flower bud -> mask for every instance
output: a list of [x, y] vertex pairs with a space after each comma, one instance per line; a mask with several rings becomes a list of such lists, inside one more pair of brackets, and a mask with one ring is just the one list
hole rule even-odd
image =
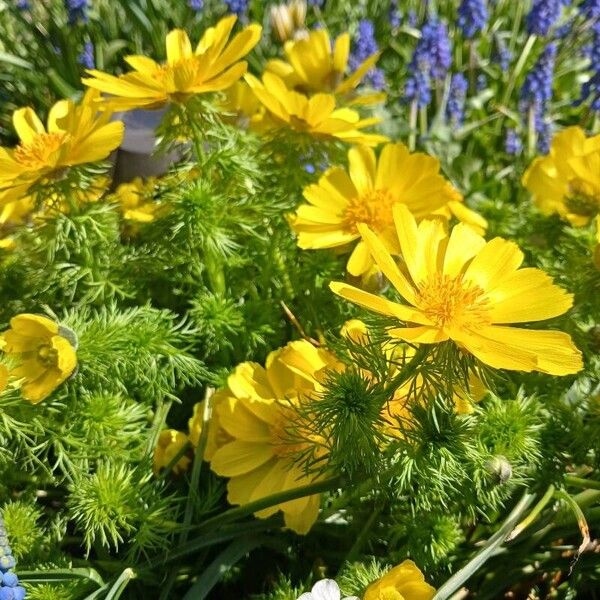
[[279, 41], [284, 42], [291, 38], [294, 32], [294, 21], [288, 6], [282, 4], [278, 5], [274, 5], [271, 7], [270, 14], [271, 27], [276, 36]]
[[305, 20], [307, 9], [307, 5], [305, 0], [292, 0], [288, 5], [295, 27], [300, 29], [304, 28]]
[[512, 476], [512, 467], [507, 458], [502, 455], [498, 455], [486, 461], [485, 467], [488, 472], [495, 478], [498, 484], [505, 484]]

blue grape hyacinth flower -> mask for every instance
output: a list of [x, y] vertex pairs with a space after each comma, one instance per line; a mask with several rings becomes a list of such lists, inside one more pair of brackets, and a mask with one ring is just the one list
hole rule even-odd
[[448, 100], [446, 110], [446, 114], [449, 121], [455, 127], [460, 126], [464, 123], [465, 113], [466, 98], [468, 87], [468, 82], [465, 76], [461, 72], [453, 75], [451, 80]]
[[472, 39], [486, 27], [489, 15], [487, 5], [485, 0], [462, 0], [458, 10], [458, 25], [462, 31], [465, 39]]
[[526, 26], [528, 33], [543, 36], [547, 36], [551, 29], [557, 22], [560, 18], [562, 6], [561, 0], [534, 0], [532, 7], [526, 19]]
[[[348, 65], [351, 70], [357, 69], [360, 64], [370, 56], [378, 51], [379, 47], [375, 37], [375, 29], [373, 23], [369, 20], [364, 19], [360, 21], [352, 52], [349, 57]], [[385, 88], [385, 79], [383, 71], [381, 69], [374, 67], [367, 73], [366, 80], [373, 88], [379, 90]]]

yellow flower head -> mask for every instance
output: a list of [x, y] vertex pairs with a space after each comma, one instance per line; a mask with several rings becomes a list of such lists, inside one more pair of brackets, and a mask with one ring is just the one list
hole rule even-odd
[[277, 59], [269, 60], [265, 69], [281, 77], [288, 87], [307, 93], [324, 92], [347, 98], [354, 104], [371, 104], [384, 101], [386, 94], [380, 93], [357, 96], [355, 90], [365, 76], [375, 65], [381, 52], [374, 53], [361, 63], [353, 73], [347, 74], [350, 49], [350, 34], [346, 32], [339, 36], [332, 45], [329, 35], [325, 29], [319, 29], [310, 32], [306, 38], [286, 42], [284, 49], [287, 61]]
[[228, 121], [233, 121], [242, 127], [260, 131], [265, 128], [265, 109], [259, 101], [250, 87], [245, 81], [240, 80], [224, 92], [224, 99], [221, 106], [225, 114], [224, 119]]
[[596, 215], [600, 213], [600, 134], [587, 139], [581, 127], [569, 127], [556, 135], [553, 139], [549, 155], [535, 159], [523, 176], [523, 185], [531, 192], [538, 207], [545, 213], [557, 213], [575, 226], [585, 225]]
[[319, 139], [332, 140], [336, 139], [351, 143], [358, 143], [373, 146], [388, 140], [385, 136], [361, 132], [361, 130], [372, 125], [379, 123], [382, 119], [374, 118], [361, 119], [357, 112], [349, 108], [336, 108], [336, 97], [332, 94], [318, 93], [310, 97], [299, 92], [288, 89], [283, 80], [272, 72], [265, 72], [262, 78], [262, 82], [252, 75], [246, 75], [246, 80], [260, 101], [273, 119], [275, 128], [287, 128], [300, 133], [305, 133]]
[[141, 177], [137, 177], [133, 181], [119, 185], [114, 193], [117, 201], [119, 202], [122, 213], [125, 220], [141, 223], [145, 223], [152, 222], [155, 218], [157, 210], [162, 206], [153, 198], [156, 187], [156, 179], [152, 177], [145, 181]]
[[15, 248], [15, 243], [11, 236], [6, 234], [15, 228], [23, 224], [30, 215], [33, 210], [35, 205], [34, 198], [30, 196], [27, 196], [18, 200], [11, 201], [4, 205], [0, 211], [0, 248], [9, 250]]
[[51, 319], [37, 315], [24, 313], [13, 317], [10, 322], [11, 328], [3, 333], [0, 339], [0, 347], [7, 354], [16, 355], [20, 361], [19, 365], [10, 371], [11, 376], [23, 380], [21, 391], [24, 398], [34, 404], [41, 402], [72, 374], [77, 364], [76, 353], [71, 341], [65, 336], [70, 335]]
[[364, 600], [431, 600], [435, 594], [435, 589], [426, 582], [422, 573], [413, 561], [405, 560], [400, 564], [393, 568], [379, 579], [368, 587], [364, 596]]
[[250, 25], [228, 41], [237, 17], [233, 15], [221, 19], [217, 26], [208, 28], [194, 50], [187, 34], [182, 30], [173, 30], [166, 37], [166, 63], [160, 64], [148, 57], [136, 55], [124, 58], [134, 70], [117, 77], [97, 70], [87, 71], [93, 77], [82, 79], [83, 83], [112, 96], [106, 102], [107, 106], [116, 110], [149, 109], [159, 108], [169, 103], [185, 103], [191, 96], [224, 90], [242, 77], [247, 70], [247, 62], [239, 60], [251, 51], [260, 39], [261, 27], [255, 24]]
[[69, 100], [60, 100], [50, 110], [46, 128], [31, 108], [22, 108], [13, 113], [13, 123], [21, 143], [14, 149], [0, 148], [0, 205], [23, 197], [32, 185], [61, 172], [64, 168], [105, 159], [121, 143], [123, 135], [123, 123], [117, 121], [109, 122], [110, 113], [98, 115], [95, 102], [99, 94], [94, 91], [88, 91], [79, 105]]
[[340, 247], [358, 241], [348, 261], [347, 268], [351, 275], [360, 276], [368, 272], [373, 266], [373, 261], [359, 231], [359, 224], [365, 224], [380, 237], [390, 253], [398, 255], [399, 249], [395, 232], [392, 209], [395, 205], [404, 204], [418, 220], [435, 213], [448, 219], [457, 204], [462, 210], [457, 216], [476, 222], [477, 217], [485, 224], [484, 220], [461, 204], [462, 196], [440, 173], [439, 160], [421, 153], [411, 154], [404, 145], [397, 143], [384, 145], [378, 161], [372, 149], [364, 146], [352, 147], [348, 153], [349, 171], [339, 167], [332, 168], [320, 177], [318, 184], [307, 185], [303, 193], [309, 204], [301, 205], [291, 223], [298, 236], [298, 245], [304, 249], [316, 249]]
[[[166, 429], [161, 432], [159, 438], [158, 443], [153, 454], [153, 472], [157, 474], [171, 463], [188, 441], [188, 435], [173, 429]], [[190, 463], [190, 458], [184, 455], [177, 461], [172, 470], [176, 474], [186, 471]]]
[[457, 224], [449, 234], [440, 220], [423, 220], [418, 224], [406, 206], [399, 204], [393, 208], [397, 237], [406, 268], [400, 269], [379, 237], [365, 224], [358, 225], [362, 238], [378, 266], [407, 304], [394, 302], [340, 282], [334, 282], [329, 285], [335, 293], [366, 308], [397, 320], [399, 325], [389, 329], [389, 336], [415, 344], [433, 344], [451, 340], [485, 364], [495, 368], [563, 375], [575, 373], [582, 369], [582, 356], [568, 335], [562, 332], [508, 327], [509, 324], [544, 320], [563, 314], [572, 306], [573, 296], [553, 284], [552, 279], [541, 270], [534, 268], [519, 268], [525, 258], [517, 245], [499, 237], [487, 242], [465, 224]]
[[[306, 341], [295, 341], [269, 355], [265, 367], [249, 362], [240, 364], [229, 378], [227, 388], [215, 394], [214, 405], [218, 426], [222, 431], [217, 450], [206, 454], [215, 473], [230, 478], [227, 486], [229, 503], [242, 505], [276, 493], [297, 488], [315, 481], [317, 477], [308, 475], [296, 462], [305, 445], [289, 433], [291, 428], [302, 428], [294, 419], [298, 416], [293, 407], [304, 397], [313, 394], [319, 387], [319, 376], [335, 359], [325, 351], [316, 348]], [[287, 526], [298, 533], [305, 534], [317, 518], [319, 507], [319, 494], [283, 503], [256, 513], [258, 518], [265, 518], [281, 510]]]

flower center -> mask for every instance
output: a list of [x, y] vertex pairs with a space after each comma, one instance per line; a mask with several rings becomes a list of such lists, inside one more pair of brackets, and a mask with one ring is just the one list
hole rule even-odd
[[156, 79], [176, 101], [185, 101], [188, 96], [188, 91], [196, 82], [200, 64], [196, 56], [183, 58], [175, 63], [161, 65], [160, 69], [156, 72]]
[[357, 232], [356, 224], [360, 223], [365, 223], [374, 231], [380, 233], [387, 230], [393, 223], [393, 214], [392, 207], [397, 201], [387, 189], [376, 189], [368, 192], [351, 200], [345, 210], [344, 217], [344, 225], [347, 230], [353, 233]]
[[452, 278], [438, 273], [419, 286], [420, 290], [417, 299], [417, 305], [438, 327], [463, 328], [474, 328], [489, 325], [490, 321], [488, 314], [488, 301], [485, 297], [485, 292], [475, 284], [463, 281], [462, 277]]
[[62, 147], [70, 136], [65, 132], [53, 132], [49, 133], [40, 133], [35, 136], [32, 141], [27, 144], [21, 144], [14, 149], [14, 157], [16, 161], [30, 168], [38, 168], [46, 166], [54, 166], [56, 161], [54, 156], [58, 150]]
[[39, 362], [43, 364], [46, 368], [50, 368], [58, 366], [58, 351], [54, 348], [48, 344], [44, 344], [39, 347], [37, 353], [37, 358]]
[[587, 217], [594, 216], [600, 212], [600, 195], [594, 193], [588, 186], [583, 183], [574, 182], [571, 186], [571, 193], [566, 199], [565, 204], [570, 213]]
[[[310, 443], [302, 437], [303, 433], [298, 413], [291, 407], [281, 407], [278, 417], [271, 426], [271, 441], [275, 455], [281, 458], [288, 457], [295, 459], [304, 451], [310, 448]], [[291, 429], [290, 423], [294, 423], [294, 430]]]

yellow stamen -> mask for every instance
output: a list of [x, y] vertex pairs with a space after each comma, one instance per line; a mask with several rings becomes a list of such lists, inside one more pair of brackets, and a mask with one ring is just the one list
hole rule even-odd
[[53, 156], [64, 144], [70, 136], [65, 132], [53, 132], [51, 133], [40, 133], [36, 135], [30, 143], [17, 146], [14, 151], [14, 157], [16, 161], [30, 168], [37, 168], [53, 164]]
[[355, 226], [359, 223], [366, 223], [374, 232], [383, 232], [393, 225], [393, 214], [392, 207], [397, 201], [387, 189], [377, 189], [352, 199], [345, 210], [345, 228], [354, 234], [357, 230]]
[[479, 327], [490, 324], [488, 313], [488, 302], [484, 295], [484, 291], [476, 285], [463, 281], [462, 277], [452, 278], [438, 273], [419, 286], [419, 292], [417, 304], [426, 315], [439, 327]]

